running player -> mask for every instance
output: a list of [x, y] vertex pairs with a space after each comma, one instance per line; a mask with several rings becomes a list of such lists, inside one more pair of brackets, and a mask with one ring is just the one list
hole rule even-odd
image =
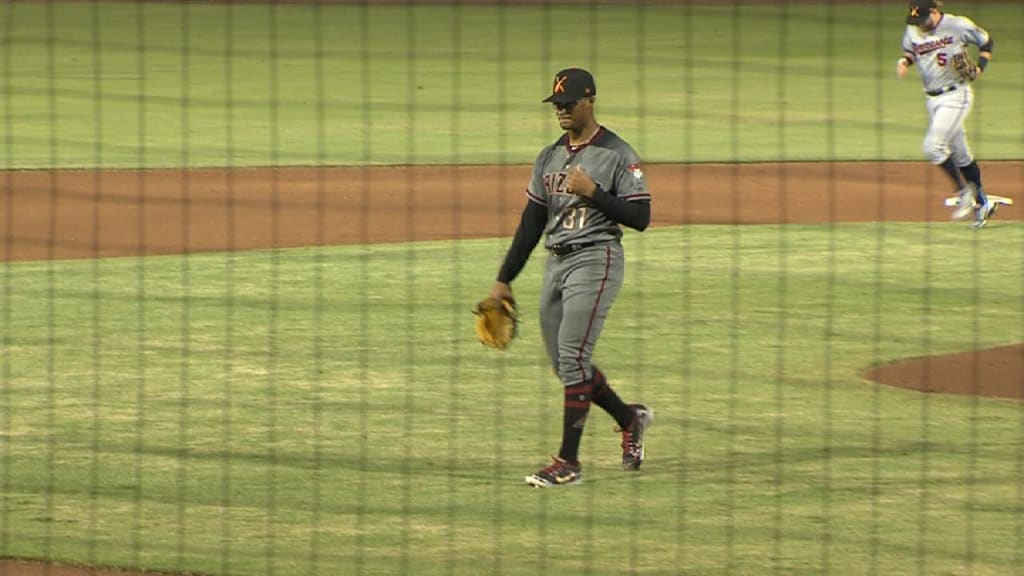
[[966, 51], [971, 43], [980, 49], [975, 77], [981, 76], [992, 56], [993, 42], [988, 32], [966, 17], [945, 13], [940, 10], [942, 3], [937, 0], [911, 0], [902, 45], [905, 54], [897, 61], [897, 74], [902, 79], [911, 64], [916, 63], [923, 82], [930, 122], [923, 144], [924, 153], [934, 165], [940, 166], [953, 182], [960, 199], [952, 215], [954, 220], [961, 220], [974, 213], [973, 225], [977, 228], [983, 227], [996, 209], [996, 203], [988, 200], [983, 188], [980, 169], [968, 146], [964, 123], [973, 106], [973, 90], [970, 82], [962, 77], [953, 66], [954, 57]]

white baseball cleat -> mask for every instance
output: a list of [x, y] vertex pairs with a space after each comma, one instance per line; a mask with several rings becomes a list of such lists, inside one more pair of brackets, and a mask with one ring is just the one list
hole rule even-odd
[[979, 207], [975, 213], [974, 221], [971, 225], [975, 228], [982, 228], [996, 211], [998, 204], [994, 202], [991, 199], [983, 205]]
[[972, 184], [968, 184], [959, 191], [957, 204], [951, 216], [953, 220], [962, 220], [972, 214], [977, 206], [975, 199], [975, 189]]

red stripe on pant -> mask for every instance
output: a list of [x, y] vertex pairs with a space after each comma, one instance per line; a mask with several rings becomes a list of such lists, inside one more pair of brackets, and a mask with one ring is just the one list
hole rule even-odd
[[590, 334], [597, 311], [599, 309], [602, 297], [606, 287], [610, 272], [611, 258], [611, 251], [610, 247], [605, 247], [605, 267], [598, 294], [588, 320], [588, 324], [579, 349], [575, 358], [581, 373], [581, 377], [585, 378], [586, 376], [582, 360], [583, 356]]

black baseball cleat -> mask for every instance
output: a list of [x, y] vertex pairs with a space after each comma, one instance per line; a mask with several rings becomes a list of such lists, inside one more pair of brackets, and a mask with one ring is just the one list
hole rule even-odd
[[544, 468], [533, 474], [526, 476], [525, 480], [528, 485], [539, 488], [563, 486], [568, 486], [582, 483], [582, 477], [580, 463], [571, 463], [554, 456], [552, 464]]
[[622, 434], [622, 466], [624, 470], [638, 470], [645, 459], [644, 438], [646, 430], [653, 421], [653, 410], [642, 404], [631, 404], [637, 413], [629, 428], [620, 430]]

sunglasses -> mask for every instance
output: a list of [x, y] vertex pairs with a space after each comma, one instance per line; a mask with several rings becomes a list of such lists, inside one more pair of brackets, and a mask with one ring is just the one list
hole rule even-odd
[[559, 110], [563, 110], [570, 113], [581, 100], [571, 101], [571, 102], [563, 103], [553, 102], [553, 107]]

